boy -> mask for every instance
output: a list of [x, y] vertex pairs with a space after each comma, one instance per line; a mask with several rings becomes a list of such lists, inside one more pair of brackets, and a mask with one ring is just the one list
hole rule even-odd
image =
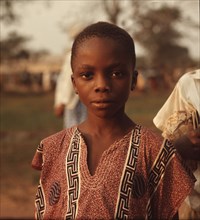
[[104, 22], [99, 22], [85, 28], [76, 38], [73, 44], [71, 60], [72, 72], [72, 80], [75, 91], [87, 108], [88, 114], [87, 119], [79, 125], [50, 136], [42, 141], [32, 162], [33, 167], [42, 170], [38, 192], [36, 196], [36, 218], [54, 219], [171, 219], [176, 216], [178, 208], [193, 186], [193, 179], [188, 175], [170, 142], [166, 141], [163, 144], [161, 138], [154, 134], [149, 130], [133, 122], [125, 113], [125, 104], [129, 96], [130, 91], [134, 89], [137, 79], [137, 71], [135, 71], [135, 55], [134, 42], [128, 33], [115, 25]]

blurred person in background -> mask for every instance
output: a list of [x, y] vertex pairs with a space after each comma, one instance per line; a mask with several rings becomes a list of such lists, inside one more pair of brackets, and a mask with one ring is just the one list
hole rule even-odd
[[[55, 93], [54, 114], [58, 117], [63, 117], [64, 122], [63, 126], [64, 128], [68, 128], [80, 123], [86, 118], [87, 114], [85, 106], [84, 106], [80, 100], [78, 95], [75, 92], [72, 83], [71, 78], [72, 72], [70, 63], [71, 55], [71, 51], [68, 51], [65, 59], [64, 64], [60, 73], [58, 76], [56, 86]], [[84, 26], [81, 24], [77, 24], [70, 30], [70, 34], [71, 38], [75, 38], [76, 36], [82, 28]]]
[[186, 73], [180, 78], [171, 94], [165, 103], [159, 111], [153, 120], [154, 123], [162, 132], [163, 137], [171, 140], [174, 144], [177, 150], [186, 161], [186, 162], [192, 169], [193, 173], [197, 180], [193, 190], [187, 198], [182, 206], [180, 210], [180, 219], [200, 219], [200, 69]]

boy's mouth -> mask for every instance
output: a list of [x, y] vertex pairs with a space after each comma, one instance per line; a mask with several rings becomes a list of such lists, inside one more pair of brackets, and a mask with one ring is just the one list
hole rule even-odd
[[103, 100], [96, 100], [91, 102], [93, 106], [94, 105], [95, 107], [102, 108], [106, 108], [113, 104], [113, 101], [111, 100], [105, 99], [101, 99]]

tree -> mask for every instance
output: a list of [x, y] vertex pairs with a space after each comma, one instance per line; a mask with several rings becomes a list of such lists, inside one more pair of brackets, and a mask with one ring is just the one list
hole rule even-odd
[[8, 36], [8, 37], [2, 40], [0, 40], [0, 44], [1, 54], [0, 59], [1, 57], [1, 61], [4, 60], [14, 59], [27, 58], [29, 57], [30, 53], [26, 48], [25, 50], [25, 44], [29, 39], [26, 37], [21, 36], [19, 35], [15, 32], [11, 32]]
[[[32, 39], [29, 37], [18, 34], [16, 31], [15, 31], [8, 33], [8, 36], [4, 39], [0, 39], [0, 60], [2, 61], [6, 60], [21, 59], [27, 59], [32, 56], [35, 60], [38, 57], [44, 56], [48, 54], [49, 52], [45, 50], [36, 51], [32, 51], [28, 49], [27, 50], [26, 43]], [[10, 25], [20, 20], [20, 15], [16, 13], [16, 6], [23, 5], [31, 2], [32, 0], [26, 1], [28, 0], [0, 0], [0, 8], [1, 6], [0, 15], [0, 22]]]
[[[195, 63], [192, 59], [189, 54], [188, 48], [180, 45], [179, 41], [182, 37], [181, 33], [176, 29], [176, 24], [183, 22], [183, 20], [180, 9], [175, 7], [171, 7], [164, 5], [158, 8], [149, 8], [146, 1], [129, 1], [125, 8], [123, 8], [122, 1], [116, 0], [108, 1], [104, 0], [103, 2], [105, 10], [111, 22], [115, 23], [124, 27], [133, 37], [144, 49], [146, 53], [145, 63], [143, 63], [143, 67], [145, 67], [149, 69], [156, 68], [159, 75], [170, 85], [173, 80], [173, 75], [168, 73], [172, 73], [175, 68], [180, 67], [183, 69], [188, 67], [191, 63]], [[192, 22], [188, 23], [186, 19], [183, 24], [187, 25], [187, 24], [195, 26]], [[129, 13], [129, 18], [122, 16]], [[112, 5], [114, 5], [113, 9], [108, 7]], [[121, 17], [121, 23], [119, 23], [119, 17]]]
[[180, 67], [184, 69], [188, 67], [193, 61], [189, 54], [188, 48], [182, 46], [178, 43], [182, 36], [175, 27], [175, 24], [181, 21], [181, 14], [179, 9], [172, 7], [164, 6], [157, 9], [149, 9], [146, 13], [142, 14], [136, 18], [138, 29], [134, 34], [135, 39], [146, 49], [147, 53], [147, 66], [156, 68], [159, 74], [161, 74], [163, 78], [168, 80], [173, 81], [173, 75], [168, 73], [172, 73], [174, 68]]
[[16, 15], [14, 8], [14, 4], [18, 1], [14, 0], [13, 1], [11, 0], [1, 0], [0, 3], [0, 9], [1, 7], [0, 14], [0, 21], [5, 23], [10, 24], [14, 22], [19, 18], [17, 14]]
[[109, 0], [103, 0], [103, 3], [104, 9], [108, 16], [108, 18], [113, 24], [117, 24], [118, 22], [119, 15], [120, 15], [122, 10], [120, 4], [121, 3], [117, 0], [107, 1]]

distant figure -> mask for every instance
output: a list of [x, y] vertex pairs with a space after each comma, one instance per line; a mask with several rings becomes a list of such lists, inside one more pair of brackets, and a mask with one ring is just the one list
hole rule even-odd
[[80, 123], [85, 119], [87, 114], [85, 106], [83, 105], [78, 96], [75, 92], [72, 83], [71, 79], [71, 75], [72, 73], [70, 64], [71, 54], [69, 51], [66, 56], [64, 64], [62, 69], [57, 79], [55, 94], [55, 97], [54, 112], [57, 117], [63, 117], [64, 121], [63, 128], [68, 128]]
[[159, 111], [156, 116], [153, 120], [154, 124], [163, 132], [162, 136], [172, 141], [182, 157], [186, 159], [188, 164], [190, 165], [197, 180], [195, 186], [193, 190], [186, 200], [187, 204], [191, 209], [186, 212], [186, 209], [182, 210], [189, 216], [182, 216], [186, 219], [200, 219], [200, 69], [186, 73], [180, 78], [171, 94], [163, 106]]
[[125, 106], [131, 91], [135, 89], [138, 74], [135, 68], [136, 59], [134, 42], [131, 36], [123, 29], [113, 24], [106, 22], [97, 22], [87, 27], [76, 37], [72, 47], [72, 54], [71, 63], [73, 72], [72, 77], [74, 87], [80, 98], [87, 108], [88, 116], [83, 122], [71, 128], [63, 130], [43, 139], [39, 145], [31, 165], [36, 169], [41, 170], [41, 174], [35, 201], [35, 216], [39, 219], [146, 219], [172, 220], [177, 218], [177, 210], [194, 185], [193, 175], [183, 166], [172, 144], [168, 141], [163, 142], [162, 138], [147, 128], [136, 123], [129, 118], [125, 111]]
[[[68, 51], [61, 71], [57, 79], [55, 94], [54, 112], [57, 117], [63, 117], [64, 122], [63, 127], [65, 128], [69, 128], [77, 124], [81, 123], [85, 119], [87, 115], [87, 111], [85, 106], [84, 106], [80, 100], [78, 95], [75, 92], [72, 83], [71, 77], [72, 73], [70, 61], [71, 59], [71, 53], [72, 52]], [[81, 30], [83, 29], [84, 25], [81, 23], [76, 23], [70, 28], [69, 33], [70, 36], [73, 40]]]

